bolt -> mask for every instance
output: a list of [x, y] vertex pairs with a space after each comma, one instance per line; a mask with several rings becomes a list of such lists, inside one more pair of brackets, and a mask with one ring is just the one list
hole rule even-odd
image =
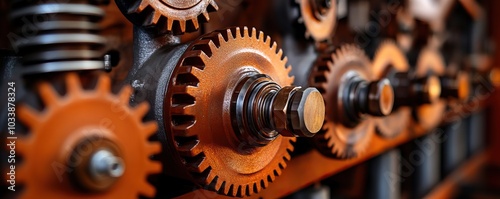
[[438, 77], [434, 75], [429, 75], [424, 77], [416, 78], [411, 77], [409, 73], [405, 72], [400, 72], [395, 74], [391, 78], [391, 83], [393, 84], [395, 99], [395, 107], [408, 106], [419, 106], [423, 104], [428, 104], [433, 103], [438, 100], [441, 93], [441, 85], [440, 81]]
[[90, 160], [90, 166], [89, 170], [93, 177], [98, 179], [105, 178], [117, 178], [122, 176], [124, 172], [125, 167], [123, 161], [120, 157], [115, 156], [114, 154], [109, 151], [105, 149], [101, 149], [93, 154]]
[[469, 95], [470, 91], [469, 78], [467, 74], [462, 72], [457, 75], [458, 76], [453, 77], [449, 76], [444, 76], [440, 77], [441, 87], [442, 85], [442, 90], [440, 96], [443, 98], [450, 98], [457, 99], [461, 101], [466, 100]]
[[324, 120], [325, 114], [325, 106], [323, 98], [321, 94], [317, 89], [313, 88], [301, 88], [296, 91], [293, 96], [290, 103], [290, 112], [289, 116], [291, 121], [291, 123], [295, 136], [306, 137], [312, 137], [322, 128]]
[[321, 129], [324, 120], [325, 112], [325, 105], [322, 96], [316, 88], [304, 88], [291, 86], [281, 87], [266, 75], [260, 74], [256, 74], [242, 79], [238, 85], [234, 93], [232, 102], [233, 126], [239, 138], [243, 141], [252, 145], [261, 146], [265, 145], [276, 138], [278, 134], [289, 137], [311, 137]]

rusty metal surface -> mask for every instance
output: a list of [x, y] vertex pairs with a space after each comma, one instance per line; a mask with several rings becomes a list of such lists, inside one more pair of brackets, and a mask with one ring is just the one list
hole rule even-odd
[[175, 162], [170, 173], [193, 181], [208, 189], [217, 191], [222, 194], [236, 196], [251, 195], [264, 189], [280, 175], [290, 157], [289, 152], [293, 150], [294, 138], [279, 136], [267, 145], [259, 147], [248, 147], [238, 140], [232, 125], [232, 118], [230, 113], [231, 99], [237, 83], [249, 72], [258, 72], [266, 74], [277, 83], [282, 86], [290, 85], [294, 78], [287, 76], [292, 67], [285, 67], [286, 59], [282, 59], [282, 51], [277, 49], [277, 45], [262, 33], [245, 27], [228, 29], [207, 34], [192, 43], [185, 52], [179, 64], [174, 71], [165, 98], [164, 111], [167, 134], [173, 138], [176, 151]]
[[[99, 197], [110, 198], [136, 198], [138, 194], [151, 197], [155, 195], [156, 189], [145, 180], [149, 174], [161, 172], [161, 164], [151, 161], [148, 156], [161, 152], [161, 144], [148, 142], [148, 138], [157, 131], [157, 126], [155, 122], [142, 122], [142, 118], [150, 108], [144, 103], [132, 108], [128, 104], [132, 89], [125, 87], [117, 96], [111, 93], [111, 80], [105, 75], [100, 76], [94, 90], [83, 90], [79, 77], [74, 72], [65, 76], [67, 93], [61, 97], [54, 88], [47, 82], [40, 83], [38, 91], [45, 105], [43, 112], [36, 111], [26, 105], [20, 106], [17, 113], [22, 122], [27, 125], [29, 132], [28, 136], [20, 137], [17, 143], [18, 150], [26, 158], [19, 168], [17, 177], [26, 187], [19, 197], [24, 198], [37, 198], [41, 196], [49, 198], [87, 198], [91, 195], [74, 186], [90, 183], [91, 179], [84, 177], [87, 164], [82, 163], [90, 153], [103, 147], [103, 139], [114, 144], [113, 150], [117, 151], [125, 163], [125, 170], [122, 176], [113, 180], [111, 187], [96, 184], [107, 191], [100, 190]], [[86, 140], [92, 145], [84, 150], [77, 147], [79, 143]], [[61, 169], [59, 175], [52, 174], [54, 164]], [[76, 172], [68, 172], [74, 169]]]

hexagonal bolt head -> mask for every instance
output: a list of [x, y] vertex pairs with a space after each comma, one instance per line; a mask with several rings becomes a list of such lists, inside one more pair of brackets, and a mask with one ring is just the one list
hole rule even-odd
[[311, 137], [315, 135], [321, 129], [323, 125], [325, 114], [325, 103], [323, 98], [321, 94], [317, 89], [313, 88], [301, 88], [296, 91], [293, 95], [291, 101], [289, 104], [289, 119], [293, 134], [298, 137]]
[[288, 86], [279, 90], [275, 97], [274, 97], [272, 105], [272, 122], [273, 120], [275, 130], [281, 134], [281, 135], [289, 137], [295, 137], [295, 136], [288, 128], [289, 123], [287, 117], [288, 119], [287, 113], [290, 101], [293, 95], [299, 87], [296, 87]]
[[389, 115], [392, 111], [394, 103], [394, 92], [389, 80], [385, 78], [378, 81], [371, 82], [369, 86], [368, 101], [368, 113], [372, 115], [379, 116], [384, 116]]

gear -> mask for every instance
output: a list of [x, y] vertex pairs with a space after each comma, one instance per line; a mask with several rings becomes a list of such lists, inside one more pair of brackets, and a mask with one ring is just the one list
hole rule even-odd
[[290, 157], [296, 137], [284, 137], [279, 135], [273, 140], [262, 146], [255, 147], [246, 145], [239, 140], [233, 124], [233, 118], [229, 110], [233, 94], [239, 80], [255, 72], [264, 74], [281, 86], [289, 86], [293, 81], [293, 77], [288, 76], [292, 67], [285, 68], [286, 61], [281, 50], [277, 51], [277, 44], [271, 42], [270, 37], [265, 37], [262, 32], [258, 32], [254, 29], [250, 30], [235, 28], [213, 32], [202, 36], [191, 44], [181, 58], [180, 62], [174, 71], [167, 90], [164, 113], [167, 132], [174, 140], [172, 144], [177, 151], [180, 173], [184, 172], [183, 176], [210, 190], [216, 191], [221, 194], [240, 197], [258, 192], [280, 175]]
[[17, 140], [17, 148], [24, 160], [17, 173], [19, 181], [25, 184], [25, 189], [20, 198], [38, 198], [42, 196], [50, 198], [136, 198], [140, 195], [151, 197], [155, 196], [155, 188], [147, 182], [147, 175], [161, 172], [161, 164], [150, 160], [149, 156], [161, 152], [161, 144], [148, 142], [148, 138], [158, 130], [156, 122], [143, 123], [142, 118], [149, 111], [148, 103], [143, 103], [134, 108], [129, 107], [129, 99], [133, 91], [130, 87], [126, 87], [116, 96], [111, 93], [111, 86], [109, 77], [103, 75], [99, 77], [95, 90], [83, 90], [78, 76], [72, 72], [66, 75], [66, 96], [60, 96], [47, 82], [39, 83], [39, 93], [46, 109], [39, 112], [25, 105], [20, 106], [17, 113], [20, 119], [29, 128], [30, 134]]
[[[429, 130], [436, 127], [442, 120], [445, 110], [446, 106], [446, 102], [440, 97], [439, 99], [429, 104], [424, 104], [420, 106], [415, 109], [413, 114], [417, 123], [425, 130]], [[415, 73], [417, 78], [428, 76], [430, 74], [440, 76], [444, 75], [445, 71], [445, 65], [444, 60], [440, 53], [430, 48], [425, 48], [420, 51], [416, 66]], [[429, 93], [441, 93], [441, 86], [436, 86], [428, 89], [433, 90], [437, 90]]]
[[323, 127], [313, 139], [314, 143], [318, 148], [320, 152], [327, 156], [341, 159], [354, 158], [364, 151], [368, 145], [374, 132], [374, 122], [369, 116], [365, 116], [357, 123], [353, 125], [348, 125], [342, 120], [349, 115], [345, 110], [341, 98], [347, 89], [345, 84], [351, 75], [357, 74], [366, 80], [374, 80], [369, 68], [371, 64], [363, 51], [354, 45], [343, 45], [332, 54], [322, 55], [317, 61], [310, 77], [310, 85], [316, 87], [322, 93], [326, 103], [326, 115]]
[[116, 3], [126, 15], [140, 15], [135, 17], [139, 20], [133, 20], [136, 24], [146, 26], [155, 26], [160, 27], [164, 30], [172, 32], [175, 34], [182, 34], [185, 32], [193, 32], [199, 29], [200, 22], [207, 22], [209, 19], [209, 13], [218, 10], [218, 7], [215, 0], [189, 0], [185, 1], [173, 0], [134, 0], [130, 1], [126, 0], [120, 0]]
[[[391, 76], [399, 72], [407, 72], [409, 69], [409, 64], [404, 54], [396, 44], [389, 40], [387, 40], [382, 42], [375, 53], [372, 64], [372, 70], [375, 78], [378, 79]], [[396, 110], [393, 110], [392, 114], [382, 118], [376, 119], [376, 132], [384, 137], [389, 138], [396, 136], [406, 128], [410, 119], [411, 108], [407, 107], [400, 107]]]
[[300, 4], [300, 9], [301, 17], [299, 18], [299, 22], [304, 24], [306, 28], [306, 32], [305, 35], [308, 39], [310, 37], [319, 42], [329, 40], [333, 37], [336, 24], [336, 0], [326, 0], [322, 1], [314, 0], [296, 0], [296, 2]]

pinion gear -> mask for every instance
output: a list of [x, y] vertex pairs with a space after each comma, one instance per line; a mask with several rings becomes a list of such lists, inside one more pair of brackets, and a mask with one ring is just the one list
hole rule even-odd
[[178, 65], [174, 71], [168, 87], [165, 105], [166, 129], [170, 129], [171, 136], [174, 140], [174, 146], [178, 153], [182, 169], [188, 169], [185, 177], [210, 190], [216, 191], [221, 194], [240, 197], [258, 192], [269, 185], [281, 172], [286, 166], [286, 161], [290, 160], [295, 138], [279, 136], [268, 144], [261, 147], [247, 147], [238, 140], [232, 125], [232, 120], [229, 109], [231, 96], [235, 89], [237, 81], [250, 71], [256, 71], [267, 75], [281, 86], [291, 85], [293, 78], [288, 75], [292, 67], [285, 68], [286, 61], [281, 50], [277, 50], [277, 44], [261, 32], [245, 27], [243, 29], [235, 28], [213, 32], [200, 37], [189, 46]]
[[118, 95], [112, 94], [110, 78], [104, 75], [100, 76], [94, 90], [84, 90], [77, 75], [71, 72], [66, 77], [66, 94], [61, 97], [49, 83], [43, 82], [39, 84], [38, 90], [45, 107], [41, 113], [25, 105], [20, 105], [17, 113], [21, 121], [26, 124], [30, 131], [28, 135], [17, 140], [17, 149], [24, 159], [17, 173], [19, 181], [25, 184], [26, 188], [21, 194], [21, 198], [38, 198], [42, 196], [46, 198], [89, 198], [89, 193], [81, 192], [73, 187], [70, 175], [75, 172], [73, 167], [82, 164], [75, 161], [74, 149], [79, 150], [79, 155], [84, 152], [76, 147], [80, 141], [96, 137], [105, 139], [114, 143], [118, 148], [126, 168], [120, 178], [108, 189], [94, 194], [91, 198], [137, 198], [141, 195], [151, 197], [155, 196], [155, 188], [147, 182], [147, 175], [161, 172], [161, 164], [150, 160], [150, 156], [161, 151], [161, 144], [148, 142], [148, 138], [157, 131], [157, 122], [149, 122], [143, 123], [142, 119], [149, 109], [148, 103], [141, 103], [136, 108], [129, 107], [129, 101], [132, 91], [131, 87], [124, 87]]
[[218, 7], [215, 0], [190, 0], [186, 1], [172, 0], [134, 0], [133, 3], [122, 2], [125, 4], [131, 4], [126, 12], [128, 14], [132, 14], [137, 13], [142, 15], [142, 21], [140, 21], [141, 25], [148, 26], [155, 25], [153, 26], [161, 27], [176, 34], [181, 34], [185, 32], [192, 32], [198, 30], [201, 22], [209, 22], [209, 13], [218, 10]]
[[372, 80], [372, 75], [369, 71], [370, 62], [363, 50], [353, 45], [344, 45], [331, 54], [323, 54], [317, 60], [310, 77], [310, 85], [315, 87], [321, 92], [326, 103], [326, 112], [325, 121], [322, 129], [317, 133], [313, 139], [314, 143], [321, 153], [329, 157], [344, 159], [352, 158], [356, 157], [366, 149], [374, 133], [374, 123], [370, 118], [366, 118], [354, 127], [345, 126], [341, 121], [345, 114], [338, 114], [341, 112], [339, 106], [343, 106], [339, 102], [339, 97], [338, 93], [342, 92], [342, 87], [341, 85], [344, 80], [344, 74], [351, 72], [356, 72], [368, 81]]

